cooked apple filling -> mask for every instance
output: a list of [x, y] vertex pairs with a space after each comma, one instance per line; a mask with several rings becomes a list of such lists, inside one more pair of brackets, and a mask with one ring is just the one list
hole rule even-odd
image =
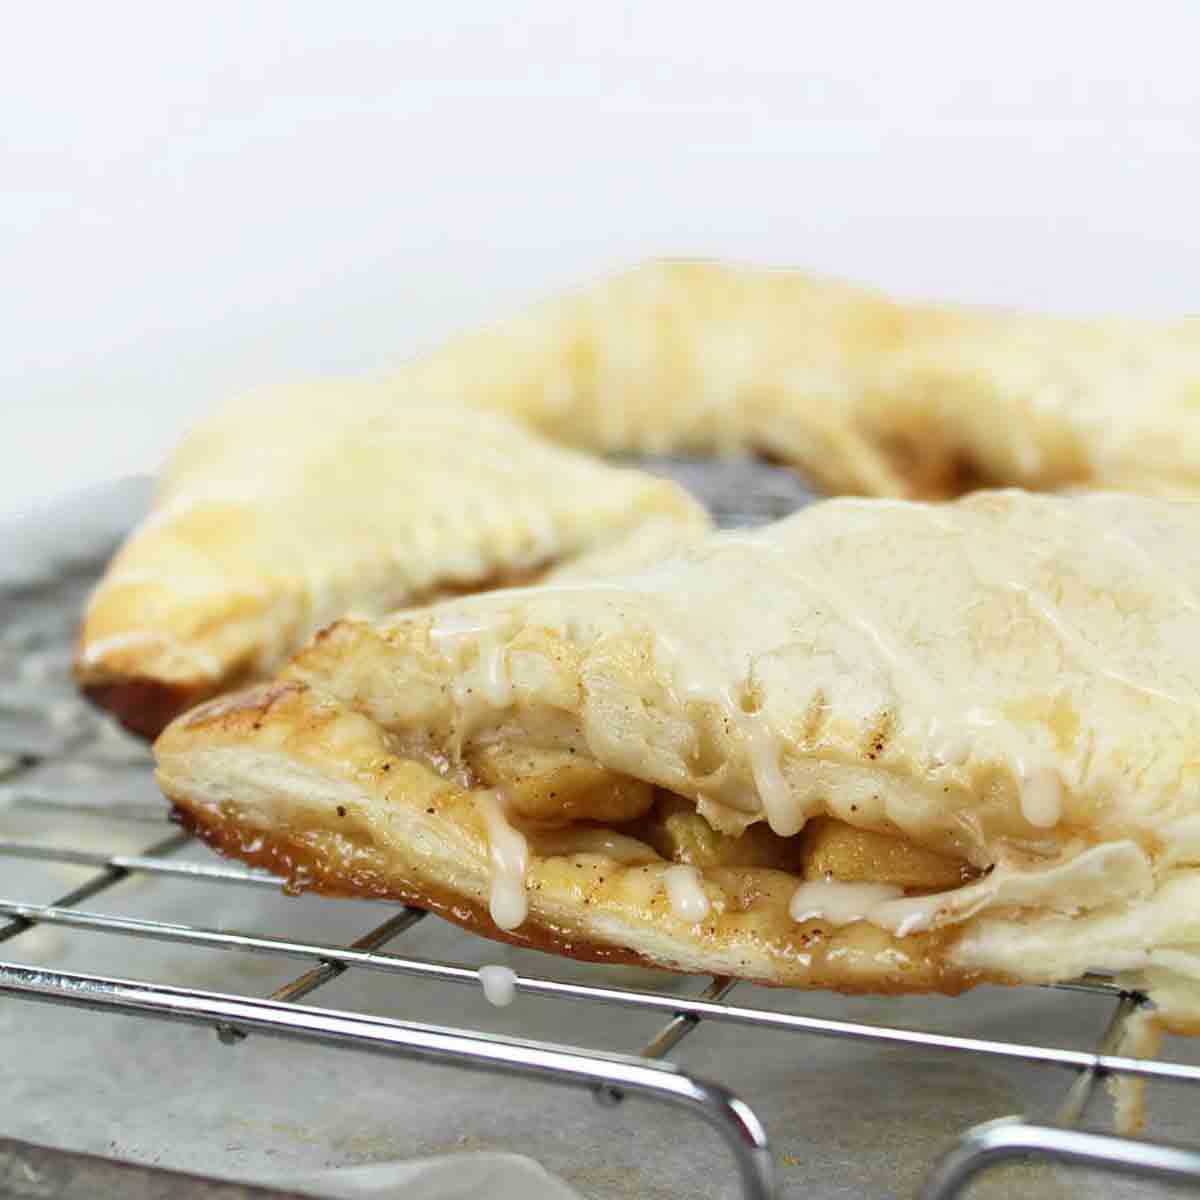
[[891, 833], [860, 828], [830, 817], [813, 818], [797, 836], [779, 836], [763, 823], [749, 824], [738, 834], [718, 830], [697, 811], [693, 800], [600, 766], [573, 744], [551, 747], [514, 745], [511, 740], [486, 740], [463, 748], [456, 768], [450, 757], [406, 744], [405, 750], [473, 794], [481, 812], [492, 860], [491, 916], [501, 928], [516, 928], [527, 912], [521, 899], [529, 859], [584, 854], [604, 855], [626, 865], [664, 861], [692, 871], [668, 876], [665, 888], [676, 916], [702, 918], [708, 903], [700, 904], [700, 872], [714, 868], [771, 870], [792, 875], [797, 884], [869, 885], [874, 891], [856, 892], [851, 888], [809, 893], [801, 907], [838, 925], [865, 918], [868, 902], [952, 889], [980, 875], [964, 860], [938, 854]]

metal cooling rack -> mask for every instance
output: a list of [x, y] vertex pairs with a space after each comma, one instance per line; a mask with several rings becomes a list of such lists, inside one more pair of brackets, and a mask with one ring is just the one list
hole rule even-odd
[[[615, 1107], [631, 1094], [676, 1107], [705, 1123], [723, 1139], [745, 1198], [763, 1200], [776, 1194], [774, 1159], [763, 1124], [750, 1106], [719, 1081], [702, 1078], [668, 1060], [667, 1055], [701, 1025], [748, 1027], [783, 1037], [841, 1039], [904, 1050], [1059, 1067], [1071, 1079], [1054, 1119], [1045, 1123], [1013, 1118], [969, 1128], [932, 1169], [921, 1193], [930, 1200], [956, 1197], [978, 1174], [1015, 1157], [1053, 1160], [1144, 1178], [1200, 1184], [1200, 1150], [1082, 1130], [1076, 1126], [1100, 1080], [1117, 1076], [1200, 1085], [1200, 1066], [1170, 1061], [1144, 1061], [1116, 1054], [1125, 1023], [1145, 999], [1096, 976], [1059, 986], [1058, 993], [1085, 992], [1112, 1002], [1111, 1020], [1095, 1050], [1088, 1051], [780, 1012], [734, 1001], [735, 981], [715, 977], [694, 997], [559, 980], [527, 973], [516, 976], [517, 993], [556, 1001], [611, 1006], [662, 1017], [663, 1024], [650, 1040], [624, 1054], [317, 1007], [300, 1002], [346, 972], [382, 972], [449, 985], [481, 986], [477, 966], [408, 955], [391, 947], [425, 918], [421, 910], [388, 906], [383, 920], [347, 945], [101, 913], [87, 908], [88, 901], [135, 876], [210, 886], [278, 890], [279, 882], [269, 876], [217, 861], [187, 862], [176, 856], [190, 841], [188, 834], [167, 830], [161, 809], [107, 795], [89, 804], [88, 795], [112, 773], [130, 770], [128, 758], [145, 758], [113, 737], [83, 708], [52, 696], [42, 684], [65, 663], [64, 621], [0, 628], [0, 673], [6, 652], [16, 666], [15, 699], [0, 700], [0, 773], [9, 810], [68, 820], [83, 809], [117, 822], [143, 822], [148, 841], [157, 823], [165, 834], [140, 854], [112, 854], [78, 846], [0, 839], [0, 861], [30, 860], [92, 869], [86, 881], [47, 905], [10, 897], [0, 898], [0, 943], [12, 942], [40, 926], [56, 926], [105, 938], [153, 940], [210, 951], [234, 951], [297, 961], [306, 969], [266, 998], [0, 961], [0, 994], [27, 1000], [211, 1027], [226, 1045], [255, 1034], [506, 1074], [590, 1089], [601, 1109]], [[93, 746], [94, 782], [77, 785], [69, 801], [22, 791], [21, 781], [35, 771], [75, 759], [81, 743]], [[177, 1175], [173, 1194], [201, 1197], [205, 1180]], [[267, 1196], [282, 1193], [221, 1183], [222, 1195]], [[37, 613], [37, 589], [2, 598]], [[77, 600], [94, 567], [65, 588]], [[51, 668], [29, 666], [31, 654], [49, 655]], [[754, 511], [739, 514], [740, 523], [763, 516]], [[0, 1144], [0, 1160], [9, 1161], [10, 1147]]]
[[312, 964], [265, 1000], [234, 994], [0, 962], [0, 993], [81, 1008], [212, 1026], [226, 1044], [252, 1033], [335, 1045], [487, 1071], [509, 1072], [592, 1089], [599, 1103], [611, 1107], [631, 1092], [682, 1108], [711, 1126], [727, 1144], [747, 1199], [764, 1200], [774, 1194], [773, 1159], [762, 1124], [750, 1107], [718, 1082], [699, 1078], [664, 1059], [701, 1021], [747, 1026], [789, 1034], [844, 1039], [1057, 1066], [1075, 1076], [1053, 1125], [1011, 1120], [970, 1129], [936, 1167], [923, 1193], [932, 1200], [956, 1196], [973, 1176], [1000, 1161], [1030, 1155], [1149, 1177], [1200, 1182], [1200, 1150], [1072, 1129], [1099, 1078], [1122, 1075], [1200, 1085], [1200, 1066], [1164, 1061], [1144, 1061], [1113, 1054], [1124, 1023], [1144, 1000], [1099, 978], [1082, 979], [1059, 989], [1104, 995], [1113, 1001], [1113, 1018], [1095, 1052], [966, 1037], [778, 1012], [731, 1002], [735, 981], [715, 977], [695, 999], [519, 974], [518, 993], [654, 1012], [666, 1019], [658, 1033], [633, 1054], [624, 1055], [311, 1007], [298, 1002], [349, 969], [384, 972], [479, 988], [477, 967], [413, 957], [383, 949], [425, 918], [419, 909], [401, 908], [348, 946], [97, 913], [81, 907], [91, 898], [137, 873], [226, 887], [279, 888], [278, 879], [234, 866], [173, 861], [173, 855], [191, 839], [176, 831], [141, 855], [118, 855], [0, 840], [0, 856], [96, 868], [94, 876], [50, 905], [0, 899], [0, 942], [8, 942], [40, 924], [111, 936], [153, 939], [193, 947], [271, 955]]

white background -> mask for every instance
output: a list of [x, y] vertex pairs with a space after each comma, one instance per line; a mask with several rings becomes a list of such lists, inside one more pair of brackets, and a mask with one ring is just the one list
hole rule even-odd
[[32, 511], [49, 495], [155, 465], [192, 413], [231, 389], [308, 372], [373, 368], [536, 294], [650, 253], [695, 253], [799, 264], [921, 295], [1013, 303], [1060, 310], [1200, 311], [1200, 4], [754, 4], [383, 3], [123, 2], [6, 5], [0, 53], [0, 514]]

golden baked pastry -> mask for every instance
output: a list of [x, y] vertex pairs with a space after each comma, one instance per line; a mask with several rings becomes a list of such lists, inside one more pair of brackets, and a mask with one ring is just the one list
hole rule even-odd
[[372, 616], [418, 601], [534, 578], [555, 564], [614, 542], [650, 523], [644, 553], [709, 526], [702, 507], [677, 485], [549, 445], [499, 416], [443, 404], [400, 401], [367, 383], [280, 389], [215, 415], [184, 443], [164, 476], [154, 510], [116, 555], [88, 605], [79, 639], [75, 673], [83, 690], [135, 731], [153, 736], [177, 713], [206, 696], [270, 672], [315, 629], [351, 611]]
[[397, 390], [505, 411], [554, 439], [598, 450], [754, 452], [791, 464], [823, 492], [944, 499], [986, 485], [1049, 491], [1073, 485], [1140, 492], [1192, 492], [1200, 485], [1200, 320], [1148, 321], [1061, 318], [897, 301], [876, 292], [797, 272], [702, 262], [659, 260], [542, 304], [511, 320], [464, 336], [399, 372], [388, 382]]
[[788, 985], [886, 991], [959, 990], [981, 981], [1046, 982], [1107, 968], [1149, 992], [1173, 1029], [1195, 1028], [1200, 1011], [1200, 506], [1117, 494], [1069, 498], [1006, 491], [945, 504], [831, 499], [763, 531], [713, 535], [652, 568], [455, 599], [372, 622], [346, 619], [317, 635], [272, 682], [207, 703], [169, 726], [155, 746], [160, 784], [194, 830], [221, 850], [286, 875], [293, 887], [412, 901], [487, 935], [583, 958], [612, 958]]
[[1065, 320], [900, 303], [867, 290], [786, 271], [690, 262], [654, 262], [545, 304], [507, 323], [464, 337], [384, 378], [299, 385], [229, 401], [189, 436], [166, 469], [158, 509], [115, 559], [84, 621], [76, 669], [82, 688], [136, 731], [152, 734], [185, 705], [271, 668], [315, 627], [353, 607], [372, 614], [448, 592], [512, 582], [587, 547], [603, 545], [658, 510], [695, 530], [700, 516], [676, 488], [610, 472], [536, 445], [492, 415], [493, 409], [556, 441], [599, 451], [751, 452], [788, 462], [824, 491], [881, 496], [949, 497], [985, 485], [1191, 494], [1200, 480], [1200, 324]]

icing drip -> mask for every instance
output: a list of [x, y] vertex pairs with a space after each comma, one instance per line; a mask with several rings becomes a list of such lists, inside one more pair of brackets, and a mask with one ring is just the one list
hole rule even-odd
[[1005, 722], [978, 709], [971, 709], [965, 716], [969, 726], [987, 729], [1000, 741], [1016, 782], [1022, 814], [1029, 823], [1038, 828], [1052, 828], [1060, 821], [1063, 796], [1063, 782], [1059, 773], [1049, 765], [1033, 765], [1041, 755], [1022, 741], [1009, 722]]
[[495, 614], [491, 613], [475, 614], [469, 612], [439, 611], [429, 630], [430, 637], [436, 641], [441, 641], [493, 633], [507, 622], [507, 614]]
[[808, 814], [796, 800], [780, 764], [780, 740], [762, 713], [747, 713], [736, 700], [728, 686], [712, 676], [704, 656], [687, 650], [660, 630], [656, 635], [656, 658], [665, 665], [670, 663], [671, 684], [681, 702], [716, 700], [742, 736], [755, 788], [770, 829], [782, 836], [790, 836], [801, 829]]
[[838, 927], [864, 920], [869, 920], [876, 907], [884, 902], [896, 899], [903, 895], [902, 888], [893, 885], [866, 883], [847, 883], [830, 880], [818, 880], [803, 883], [795, 891], [789, 904], [789, 914], [794, 921], [799, 922], [820, 919]]
[[515, 995], [517, 976], [508, 966], [491, 964], [480, 967], [478, 971], [478, 978], [488, 1003], [496, 1007], [506, 1007], [512, 1003]]
[[525, 889], [525, 877], [528, 866], [528, 844], [525, 836], [509, 824], [503, 809], [501, 793], [494, 791], [475, 793], [475, 803], [484, 819], [488, 837], [491, 872], [489, 911], [492, 919], [499, 928], [507, 931], [515, 929], [525, 921], [528, 911]]
[[1062, 811], [1062, 782], [1057, 772], [1048, 768], [1040, 768], [1033, 770], [1022, 768], [1019, 772], [1019, 788], [1021, 811], [1026, 821], [1037, 828], [1052, 828], [1058, 824]]
[[673, 914], [677, 919], [692, 924], [703, 922], [710, 910], [710, 903], [703, 889], [699, 873], [694, 866], [679, 864], [667, 868], [662, 875]]
[[575, 827], [558, 830], [540, 832], [535, 835], [535, 850], [540, 857], [569, 856], [584, 854], [601, 855], [623, 864], [645, 863], [658, 861], [660, 857], [655, 850], [645, 843], [631, 837], [605, 829], [588, 827]]
[[777, 738], [763, 718], [745, 713], [735, 704], [730, 707], [745, 741], [754, 783], [770, 828], [781, 836], [791, 836], [802, 828], [807, 815], [804, 809], [796, 800], [780, 765], [780, 750]]
[[928, 736], [931, 755], [936, 765], [945, 766], [963, 766], [970, 757], [972, 745], [970, 735], [965, 731], [953, 728], [943, 729], [942, 724], [936, 717], [930, 721]]
[[513, 701], [513, 691], [512, 680], [508, 673], [505, 657], [505, 648], [498, 640], [487, 646], [486, 653], [482, 644], [480, 648], [480, 657], [483, 670], [483, 678], [481, 690], [488, 702], [498, 708], [508, 707]]
[[454, 684], [453, 694], [469, 725], [479, 704], [475, 697], [476, 691], [485, 703], [497, 708], [504, 708], [513, 704], [513, 683], [508, 671], [504, 639], [513, 625], [508, 613], [478, 615], [451, 612], [439, 614], [430, 627], [429, 636], [436, 644], [452, 643], [462, 640], [475, 640], [478, 656], [477, 669], [469, 675], [459, 675]]
[[[819, 599], [843, 627], [861, 636], [862, 643], [871, 647], [877, 660], [890, 677], [892, 691], [898, 697], [903, 694], [899, 681], [903, 681], [904, 688], [917, 694], [920, 704], [929, 715], [926, 735], [933, 766], [963, 766], [971, 755], [973, 742], [970, 717], [964, 721], [944, 682], [931, 675], [925, 665], [879, 623], [862, 612], [850, 591], [837, 585], [827, 574], [815, 579], [811, 572], [798, 572], [789, 563], [786, 574]], [[768, 804], [768, 797], [760, 790], [765, 815], [772, 830], [782, 836], [791, 836], [801, 829], [808, 814], [802, 804], [789, 794], [786, 799], [776, 791], [774, 805]], [[785, 551], [767, 538], [756, 542], [763, 549], [782, 556]], [[938, 520], [939, 527], [953, 528]]]

